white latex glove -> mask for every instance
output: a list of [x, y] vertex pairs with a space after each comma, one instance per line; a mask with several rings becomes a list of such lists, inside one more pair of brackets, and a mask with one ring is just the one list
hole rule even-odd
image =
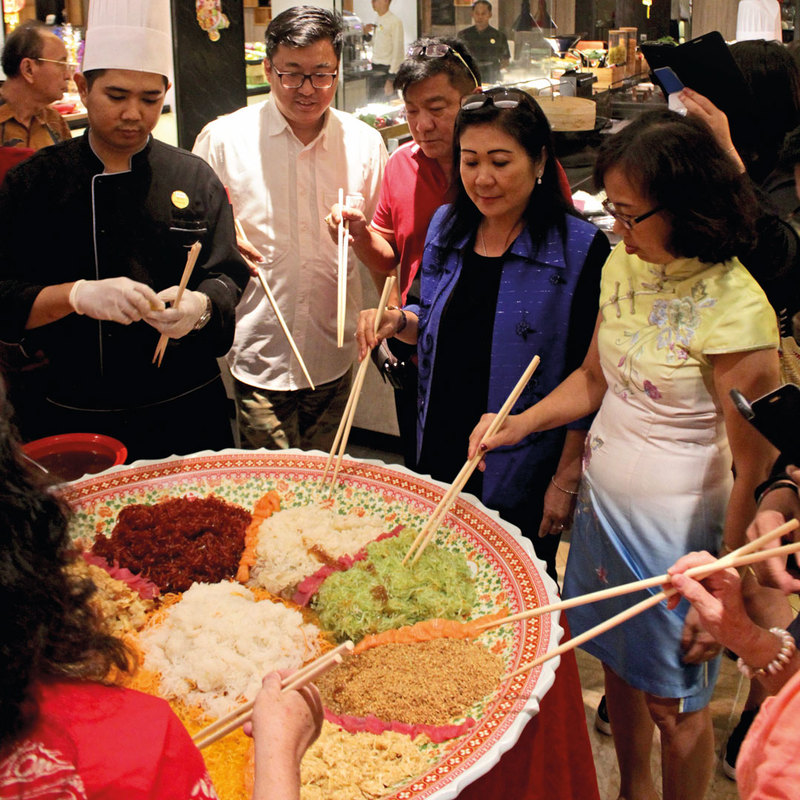
[[126, 325], [140, 320], [155, 310], [162, 310], [165, 306], [153, 290], [145, 284], [134, 281], [126, 277], [118, 277], [92, 281], [78, 280], [70, 290], [69, 303], [76, 313], [100, 320], [117, 322]]
[[[191, 332], [205, 311], [207, 303], [207, 295], [201, 292], [185, 290], [182, 295], [179, 305], [169, 307], [162, 311], [150, 312], [145, 316], [145, 321], [163, 334], [175, 339], [180, 338]], [[178, 291], [178, 286], [172, 286], [160, 292], [157, 296], [158, 300], [168, 303], [174, 301]]]

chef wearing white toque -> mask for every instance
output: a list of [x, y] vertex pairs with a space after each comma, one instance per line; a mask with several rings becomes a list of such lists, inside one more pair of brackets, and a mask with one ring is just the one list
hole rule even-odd
[[[158, 457], [232, 445], [227, 405], [216, 359], [229, 349], [233, 336], [236, 306], [249, 273], [236, 248], [231, 210], [222, 184], [202, 159], [151, 138], [172, 72], [169, 0], [91, 0], [83, 70], [75, 78], [88, 114], [88, 129], [84, 137], [45, 150], [10, 172], [0, 191], [0, 339], [43, 350], [50, 362], [50, 377], [38, 427], [38, 435], [86, 431], [108, 434], [126, 443], [130, 457]], [[33, 258], [32, 249], [44, 232], [66, 231], [69, 247]], [[203, 248], [178, 307], [166, 307], [174, 300], [190, 247], [198, 241]], [[161, 332], [170, 336], [162, 367], [150, 363]]]

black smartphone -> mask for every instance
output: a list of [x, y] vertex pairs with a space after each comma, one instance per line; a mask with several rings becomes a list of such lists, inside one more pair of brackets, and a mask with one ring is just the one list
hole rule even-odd
[[[750, 403], [736, 388], [731, 390], [730, 395], [739, 412], [772, 444], [793, 464], [800, 465], [800, 387], [794, 384], [786, 384]], [[794, 553], [787, 557], [787, 571], [795, 578], [800, 579], [800, 566]], [[783, 538], [782, 543], [789, 543], [795, 541], [795, 534], [789, 534]]]
[[735, 389], [731, 390], [730, 395], [739, 412], [771, 443], [793, 464], [800, 465], [800, 387], [794, 384], [785, 384], [777, 389], [751, 402]]

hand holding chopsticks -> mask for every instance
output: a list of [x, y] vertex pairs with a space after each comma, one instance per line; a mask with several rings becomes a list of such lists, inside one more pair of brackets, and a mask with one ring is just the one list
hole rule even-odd
[[[533, 618], [556, 611], [560, 611], [644, 590], [670, 583], [670, 577], [667, 573], [652, 577], [578, 596], [543, 606], [536, 607], [498, 620], [485, 623], [479, 627], [482, 631], [511, 622]], [[800, 526], [798, 520], [791, 520], [749, 544], [758, 547], [774, 539], [778, 539]], [[743, 566], [762, 561], [769, 557], [782, 554], [780, 547], [767, 550], [743, 552], [740, 557], [741, 561], [735, 566]], [[716, 566], [721, 562], [717, 561], [712, 568], [701, 566], [687, 570], [685, 574], [691, 577], [703, 577], [725, 566]]]
[[[179, 306], [184, 292], [189, 281], [201, 249], [201, 244], [198, 240], [192, 246], [189, 251], [184, 269], [173, 304], [173, 308]], [[157, 346], [152, 361], [160, 367], [167, 344], [170, 337], [167, 333], [162, 333], [158, 341]]]
[[[366, 356], [361, 362], [346, 405], [344, 413], [323, 471], [322, 484], [326, 481], [331, 464], [338, 450], [338, 456], [331, 481], [330, 491], [332, 491], [338, 476], [361, 391], [370, 359]], [[387, 299], [395, 282], [395, 276], [390, 276], [385, 281], [374, 322], [374, 330], [376, 334], [379, 329], [383, 312], [385, 308]]]
[[[467, 460], [455, 479], [452, 485], [442, 498], [426, 524], [422, 528], [412, 544], [402, 563], [405, 564], [413, 554], [412, 564], [416, 563], [423, 551], [432, 540], [442, 520], [458, 496], [483, 457], [483, 453], [479, 449], [475, 456]], [[493, 435], [500, 428], [541, 361], [537, 354], [532, 360], [497, 414], [493, 419], [483, 438], [487, 438]]]
[[[311, 389], [315, 391], [315, 386], [312, 380], [296, 344], [287, 325], [274, 296], [264, 276], [259, 269], [257, 264], [246, 255], [241, 253], [251, 272], [258, 280], [275, 314], [279, 324], [296, 359]], [[237, 235], [240, 239], [247, 241], [244, 231], [239, 220], [235, 218], [234, 222]]]
[[[351, 641], [347, 641], [308, 664], [293, 674], [288, 676], [282, 680], [282, 691], [289, 691], [299, 689], [311, 682], [317, 677], [330, 669], [342, 661], [343, 655], [352, 652], [354, 646]], [[199, 749], [203, 749], [227, 735], [243, 725], [252, 718], [252, 711], [255, 705], [255, 700], [243, 704], [229, 714], [221, 718], [197, 732], [192, 738]]]
[[[791, 520], [778, 528], [729, 553], [712, 564], [698, 566], [686, 571], [686, 575], [700, 579], [716, 571], [730, 567], [736, 568], [759, 562], [768, 558], [786, 555], [800, 551], [800, 542], [756, 552], [765, 544], [800, 526], [797, 520]], [[528, 663], [506, 676], [512, 678], [529, 671], [550, 659], [564, 653], [626, 621], [678, 592], [673, 588], [669, 588], [652, 595], [639, 603], [590, 629]], [[636, 582], [607, 591], [617, 591], [612, 595], [601, 591], [551, 605], [550, 610], [579, 605], [638, 590], [654, 585], [652, 581], [656, 580], [660, 583], [669, 583], [669, 575], [656, 576], [658, 577]], [[502, 623], [525, 618], [521, 615], [503, 618]], [[536, 614], [521, 613], [529, 616], [536, 616]], [[493, 627], [492, 623], [483, 628]]]

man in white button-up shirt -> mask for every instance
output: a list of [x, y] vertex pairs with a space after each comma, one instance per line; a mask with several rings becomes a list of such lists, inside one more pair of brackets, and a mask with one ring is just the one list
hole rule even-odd
[[362, 300], [356, 261], [351, 257], [348, 269], [345, 345], [337, 349], [337, 247], [328, 234], [324, 218], [343, 188], [345, 194], [362, 194], [368, 219], [375, 209], [387, 154], [379, 133], [349, 114], [330, 108], [336, 89], [342, 42], [342, 20], [331, 12], [311, 6], [297, 6], [278, 15], [267, 28], [265, 70], [272, 87], [270, 101], [238, 110], [207, 125], [198, 137], [193, 150], [209, 162], [229, 190], [234, 209], [248, 241], [240, 243], [269, 284], [316, 387], [313, 391], [293, 354], [257, 279], [253, 276], [238, 307], [234, 345], [227, 357], [236, 385], [239, 424], [243, 446], [276, 448], [292, 447], [329, 449], [349, 394], [351, 366], [356, 353], [354, 334]]

